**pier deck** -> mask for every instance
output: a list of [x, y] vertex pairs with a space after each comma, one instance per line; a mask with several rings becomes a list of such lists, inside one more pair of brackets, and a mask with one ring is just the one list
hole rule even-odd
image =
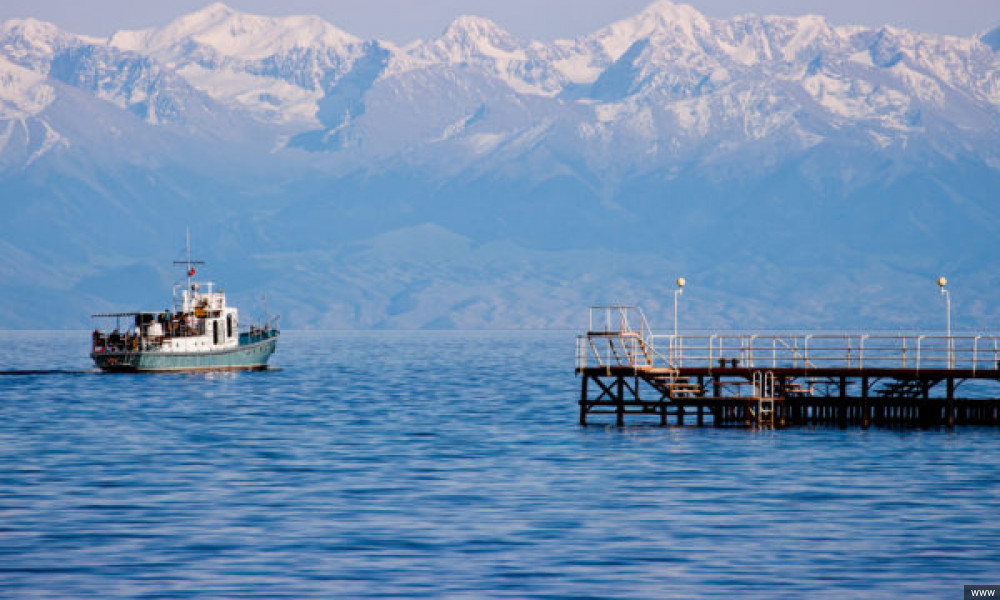
[[626, 417], [643, 416], [658, 419], [661, 425], [778, 426], [821, 424], [869, 426], [917, 426], [1000, 425], [1000, 398], [962, 398], [957, 390], [969, 381], [1000, 381], [1000, 336], [980, 334], [973, 335], [755, 332], [745, 333], [660, 335], [652, 333], [640, 309], [633, 306], [592, 307], [589, 330], [577, 338], [576, 373], [582, 376], [579, 405], [581, 426], [593, 415], [613, 415], [616, 425], [624, 425]]

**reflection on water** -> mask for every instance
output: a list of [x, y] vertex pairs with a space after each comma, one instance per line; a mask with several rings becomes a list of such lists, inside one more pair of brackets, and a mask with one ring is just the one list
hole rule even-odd
[[15, 597], [248, 597], [380, 597], [679, 598], [727, 596], [756, 598], [959, 597], [964, 583], [994, 583], [1000, 558], [1000, 431], [991, 429], [921, 430], [794, 429], [783, 431], [578, 427], [571, 333], [289, 333], [282, 336], [273, 371], [254, 373], [107, 376], [93, 372], [86, 359], [87, 335], [3, 332], [0, 338], [0, 576], [3, 592]]

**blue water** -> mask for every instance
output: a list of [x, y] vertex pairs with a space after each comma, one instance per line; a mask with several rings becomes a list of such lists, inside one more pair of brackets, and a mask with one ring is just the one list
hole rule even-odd
[[572, 333], [288, 333], [282, 337], [270, 372], [196, 375], [103, 375], [89, 372], [86, 334], [0, 333], [0, 478], [0, 595], [5, 597], [356, 598], [959, 598], [965, 583], [1000, 583], [1000, 431], [993, 429], [920, 430], [794, 429], [779, 431], [578, 426]]

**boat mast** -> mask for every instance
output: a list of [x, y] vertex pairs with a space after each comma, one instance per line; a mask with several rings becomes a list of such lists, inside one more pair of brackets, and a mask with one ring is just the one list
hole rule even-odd
[[187, 267], [186, 271], [187, 279], [187, 289], [191, 291], [191, 278], [192, 280], [191, 264], [190, 232], [189, 228], [186, 228], [186, 257]]
[[186, 290], [183, 296], [184, 300], [183, 310], [186, 311], [190, 308], [188, 306], [194, 290], [193, 288], [192, 279], [194, 272], [192, 265], [204, 265], [204, 261], [191, 260], [190, 228], [186, 228], [186, 261], [174, 261], [174, 265], [186, 265], [186, 281], [187, 283]]

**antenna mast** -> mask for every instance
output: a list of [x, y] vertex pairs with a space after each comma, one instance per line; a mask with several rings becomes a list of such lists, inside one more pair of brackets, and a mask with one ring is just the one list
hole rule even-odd
[[191, 280], [192, 276], [191, 259], [190, 236], [190, 232], [189, 228], [186, 228], [186, 256], [187, 268], [186, 272], [187, 276], [187, 281], [188, 289], [191, 289]]
[[174, 261], [174, 265], [186, 265], [186, 272], [185, 272], [187, 284], [186, 290], [187, 290], [186, 294], [190, 294], [193, 290], [192, 278], [195, 274], [195, 270], [192, 265], [205, 265], [204, 261], [192, 260], [191, 255], [190, 230], [188, 227], [186, 230], [186, 261]]

